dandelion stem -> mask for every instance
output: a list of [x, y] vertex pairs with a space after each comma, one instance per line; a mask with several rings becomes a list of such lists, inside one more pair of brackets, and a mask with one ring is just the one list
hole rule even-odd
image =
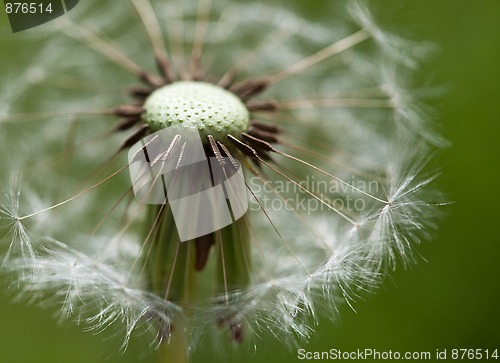
[[[288, 207], [292, 210], [292, 212], [296, 217], [323, 245], [326, 248], [331, 251], [331, 247], [327, 244], [325, 240], [305, 219], [295, 208], [292, 208], [290, 200], [285, 198], [279, 191], [270, 184], [269, 186], [274, 194]], [[256, 175], [263, 184], [264, 184], [270, 180], [268, 177], [267, 180], [260, 175]]]
[[148, 34], [148, 36], [152, 45], [156, 60], [158, 62], [162, 72], [169, 82], [175, 79], [175, 78], [169, 66], [168, 67], [169, 62], [168, 53], [165, 46], [161, 28], [150, 1], [132, 0], [132, 2], [140, 17]]
[[186, 343], [183, 337], [179, 331], [174, 330], [171, 335], [169, 342], [161, 344], [159, 351], [158, 358], [158, 363], [187, 363], [190, 361], [186, 347]]
[[201, 70], [200, 66], [203, 49], [203, 44], [209, 19], [212, 3], [211, 5], [211, 0], [199, 0], [198, 7], [198, 12], [195, 33], [194, 41], [191, 56], [191, 76], [193, 80], [199, 78]]
[[293, 257], [304, 270], [305, 271], [307, 275], [312, 276], [308, 269], [307, 268], [301, 261], [293, 251], [293, 250], [290, 246], [285, 240], [266, 211], [257, 197], [250, 187], [246, 184], [247, 188], [253, 196], [254, 200], [258, 203], [260, 208], [268, 220], [281, 241]]
[[333, 211], [349, 222], [354, 225], [357, 225], [357, 223], [339, 210], [335, 208], [324, 200], [317, 196], [299, 183], [293, 180], [264, 160], [262, 158], [258, 157], [257, 159], [263, 164], [269, 167], [269, 168], [288, 180], [314, 198], [331, 210]]
[[186, 60], [185, 49], [184, 51], [185, 38], [184, 23], [181, 21], [174, 21], [174, 18], [182, 19], [184, 14], [181, 4], [178, 2], [171, 2], [171, 8], [169, 8], [170, 14], [173, 18], [166, 22], [168, 42], [172, 51], [172, 57], [176, 70], [181, 80], [190, 80], [189, 73], [185, 68]]
[[103, 56], [113, 61], [125, 69], [136, 75], [142, 74], [143, 70], [141, 66], [134, 62], [123, 53], [114, 45], [110, 41], [106, 41], [97, 36], [95, 33], [69, 20], [64, 19], [68, 26], [66, 27], [64, 33], [75, 39], [83, 42], [90, 48], [94, 50]]
[[[327, 157], [321, 153], [308, 148], [301, 147], [289, 142], [284, 141], [280, 138], [279, 144], [292, 149], [296, 151], [309, 154], [317, 158], [328, 162], [340, 168], [347, 170], [355, 175], [358, 175], [370, 180], [381, 182], [381, 177], [363, 171], [359, 168], [347, 164], [331, 158]], [[304, 140], [296, 135], [292, 135], [302, 142]]]
[[352, 34], [325, 48], [308, 57], [303, 59], [286, 69], [270, 77], [270, 83], [276, 83], [290, 76], [300, 73], [305, 70], [320, 62], [344, 51], [369, 38], [370, 34], [364, 29], [362, 29]]
[[385, 200], [376, 197], [354, 186], [334, 175], [325, 171], [324, 170], [313, 165], [303, 160], [283, 152], [276, 150], [272, 150], [281, 155], [296, 161], [326, 175], [346, 186], [368, 197], [384, 204], [389, 204], [389, 202]]
[[[178, 237], [172, 212], [168, 204], [149, 206], [145, 229], [146, 239], [152, 239], [150, 248], [141, 250], [140, 254], [148, 274], [147, 278], [150, 291], [166, 301], [172, 301], [186, 309], [185, 313], [189, 315], [188, 308], [199, 293], [196, 289], [195, 252], [194, 241], [181, 242]], [[182, 326], [172, 325], [168, 339], [161, 342], [158, 357], [158, 362], [169, 362], [176, 363], [189, 362], [190, 356], [187, 338], [183, 332]]]
[[131, 0], [140, 17], [143, 23], [148, 34], [150, 40], [153, 47], [153, 50], [156, 56], [166, 56], [167, 52], [164, 43], [162, 32], [159, 24], [151, 4], [149, 1], [139, 0]]
[[[114, 116], [113, 110], [99, 110], [97, 111], [87, 111], [65, 112], [43, 112], [23, 113], [8, 115], [0, 118], [0, 123], [24, 122], [37, 121], [45, 119], [64, 117], [70, 118], [74, 117], [87, 116]], [[97, 121], [102, 121], [102, 119], [96, 118]]]
[[284, 41], [285, 38], [291, 35], [291, 31], [284, 31], [283, 28], [278, 28], [268, 34], [266, 38], [252, 51], [243, 57], [224, 74], [219, 81], [218, 85], [222, 87], [228, 87], [236, 77], [238, 73], [246, 69], [248, 66], [257, 61], [262, 54], [264, 49], [274, 46], [279, 43]]
[[112, 174], [96, 184], [74, 196], [54, 205], [36, 212], [20, 217], [17, 219], [18, 221], [29, 218], [42, 213], [56, 208], [66, 204], [80, 197], [101, 185], [114, 177], [127, 168], [128, 168], [129, 165], [127, 164]]
[[393, 103], [388, 99], [351, 98], [327, 98], [325, 99], [304, 99], [288, 101], [280, 101], [276, 102], [277, 107], [282, 110], [299, 109], [321, 107], [340, 107], [363, 108], [394, 108]]

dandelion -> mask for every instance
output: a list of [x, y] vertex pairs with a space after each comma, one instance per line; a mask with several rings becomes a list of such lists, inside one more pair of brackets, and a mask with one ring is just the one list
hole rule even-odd
[[[29, 300], [60, 306], [61, 316], [96, 330], [124, 330], [123, 350], [135, 333], [151, 333], [152, 347], [159, 347], [164, 359], [186, 361], [198, 345], [212, 338], [217, 345], [246, 344], [256, 347], [261, 340], [274, 339], [291, 344], [312, 336], [319, 315], [335, 318], [340, 303], [352, 305], [358, 296], [376, 287], [387, 269], [414, 261], [413, 248], [434, 227], [436, 198], [429, 187], [435, 175], [424, 174], [434, 147], [444, 141], [431, 129], [416, 92], [404, 90], [411, 73], [425, 57], [427, 45], [404, 40], [379, 28], [362, 1], [325, 7], [335, 18], [325, 26], [299, 18], [287, 9], [266, 4], [225, 2], [161, 2], [133, 0], [123, 4], [81, 4], [62, 18], [15, 38], [30, 52], [29, 63], [10, 68], [3, 81], [0, 104], [6, 105], [0, 123], [3, 155], [0, 215], [6, 250], [2, 268], [13, 276], [18, 293]], [[183, 197], [221, 184], [222, 200], [197, 199], [178, 207], [171, 188]], [[225, 210], [232, 223], [225, 223], [220, 210]], [[186, 134], [194, 131], [199, 144]], [[172, 137], [160, 139], [166, 129]]]

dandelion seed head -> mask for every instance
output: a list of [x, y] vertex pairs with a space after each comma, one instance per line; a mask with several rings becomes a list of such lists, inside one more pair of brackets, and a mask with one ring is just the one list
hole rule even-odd
[[243, 103], [235, 95], [220, 87], [201, 82], [177, 82], [158, 89], [149, 96], [144, 104], [145, 112], [144, 118], [153, 131], [169, 127], [186, 127], [199, 129], [202, 138], [206, 138], [209, 134], [214, 136], [217, 140], [225, 142], [227, 134], [236, 135], [247, 130], [249, 121], [248, 111]]
[[[415, 245], [428, 238], [435, 225], [438, 196], [431, 191], [435, 175], [429, 169], [433, 149], [444, 144], [429, 123], [431, 116], [411, 79], [429, 47], [421, 42], [409, 41], [380, 28], [364, 1], [332, 6], [340, 12], [328, 24], [304, 19], [288, 9], [267, 4], [222, 2], [162, 2], [134, 0], [119, 8], [110, 4], [82, 4], [57, 21], [43, 25], [43, 37], [27, 31], [26, 44], [36, 43], [37, 61], [25, 60], [23, 76], [12, 89], [6, 81], [0, 86], [0, 102], [6, 103], [1, 118], [2, 151], [15, 150], [17, 160], [0, 165], [3, 189], [0, 196], [0, 223], [8, 250], [3, 267], [19, 288], [19, 298], [46, 306], [58, 305], [61, 319], [69, 319], [97, 332], [108, 329], [122, 333], [124, 351], [135, 334], [150, 334], [153, 348], [167, 344], [179, 334], [188, 354], [207, 340], [214, 339], [216, 349], [224, 349], [228, 341], [253, 348], [269, 337], [292, 346], [313, 336], [321, 315], [334, 319], [344, 304], [354, 309], [356, 300], [379, 285], [386, 271], [402, 262], [403, 267], [417, 260]], [[148, 134], [171, 126], [199, 129], [205, 153], [230, 168], [241, 162], [249, 212], [229, 226], [187, 242], [180, 242], [169, 203], [145, 206], [135, 200], [122, 153]], [[6, 185], [4, 176], [21, 169], [24, 178]], [[150, 159], [160, 164], [168, 150]], [[115, 21], [110, 22], [106, 10], [112, 7]], [[205, 214], [214, 215], [214, 208], [206, 208]]]

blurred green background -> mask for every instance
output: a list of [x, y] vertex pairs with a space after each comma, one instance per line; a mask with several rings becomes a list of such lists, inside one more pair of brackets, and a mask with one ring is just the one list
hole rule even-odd
[[[433, 351], [437, 349], [466, 348], [500, 349], [500, 239], [498, 229], [500, 222], [500, 192], [494, 189], [500, 182], [500, 19], [500, 0], [461, 1], [445, 0], [383, 0], [372, 3], [380, 9], [383, 22], [397, 28], [410, 29], [421, 38], [436, 42], [442, 50], [426, 70], [434, 75], [433, 84], [447, 86], [446, 94], [432, 104], [439, 112], [444, 134], [453, 145], [439, 155], [443, 173], [440, 183], [452, 205], [445, 207], [446, 214], [435, 240], [419, 246], [419, 251], [427, 260], [407, 270], [399, 269], [388, 278], [376, 294], [370, 295], [355, 305], [357, 313], [344, 306], [340, 320], [335, 323], [325, 321], [320, 324], [316, 338], [303, 348], [312, 351], [335, 349], [346, 351], [369, 348], [385, 351]], [[127, 362], [146, 361], [150, 358], [137, 343], [123, 356], [116, 354], [116, 344], [109, 344], [102, 335], [82, 334], [81, 329], [67, 324], [58, 327], [49, 312], [28, 306], [12, 304], [2, 288], [0, 292], [0, 362]], [[299, 361], [296, 350], [288, 351], [279, 344], [272, 344], [238, 361], [285, 362]], [[321, 16], [321, 0], [300, 5], [312, 16]], [[210, 350], [200, 350], [195, 357], [201, 362], [211, 357]], [[6, 15], [0, 13], [1, 29], [5, 30]], [[8, 56], [8, 49], [1, 48], [0, 57]]]

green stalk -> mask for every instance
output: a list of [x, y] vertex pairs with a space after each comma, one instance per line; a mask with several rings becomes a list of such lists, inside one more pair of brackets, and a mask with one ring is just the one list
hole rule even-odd
[[178, 331], [174, 330], [171, 335], [169, 342], [163, 343], [161, 345], [158, 352], [158, 363], [189, 363], [190, 361], [189, 355], [188, 355], [186, 343], [181, 335]]
[[[234, 303], [234, 298], [228, 298], [230, 293], [248, 287], [250, 266], [249, 235], [244, 217], [237, 221], [214, 233], [216, 245], [212, 247], [215, 258], [200, 272], [195, 269], [197, 249], [195, 240], [180, 242], [172, 213], [168, 205], [149, 207], [145, 234], [151, 233], [151, 248], [144, 248], [143, 257], [148, 273], [148, 282], [150, 291], [163, 298], [183, 308], [189, 321], [190, 308], [193, 301], [203, 298], [213, 302], [214, 295], [219, 298], [225, 296], [225, 302], [218, 299], [219, 303], [228, 304]], [[184, 336], [181, 327], [173, 325], [171, 329], [170, 339], [161, 345], [158, 354], [158, 362], [181, 363], [186, 363], [190, 361], [190, 357], [188, 337]], [[239, 324], [231, 314], [221, 317], [224, 323], [231, 330], [234, 324]], [[198, 286], [197, 280], [204, 279], [202, 284]], [[154, 231], [150, 232], [153, 225], [158, 227]]]
[[250, 256], [249, 233], [247, 229], [247, 221], [245, 221], [246, 216], [244, 216], [237, 221], [227, 226], [219, 231], [219, 237], [217, 249], [217, 292], [219, 295], [228, 292], [241, 290], [247, 287], [250, 279], [249, 275], [251, 266]]
[[[148, 213], [147, 234], [157, 218], [158, 231], [152, 235], [152, 246], [150, 251], [145, 250], [143, 256], [149, 272], [148, 279], [150, 291], [185, 308], [187, 313], [189, 305], [193, 298], [195, 287], [194, 252], [193, 241], [180, 242], [172, 213], [168, 205], [162, 206], [150, 206]], [[188, 345], [179, 327], [173, 326], [169, 341], [161, 344], [158, 354], [158, 362], [182, 363], [189, 362]]]

